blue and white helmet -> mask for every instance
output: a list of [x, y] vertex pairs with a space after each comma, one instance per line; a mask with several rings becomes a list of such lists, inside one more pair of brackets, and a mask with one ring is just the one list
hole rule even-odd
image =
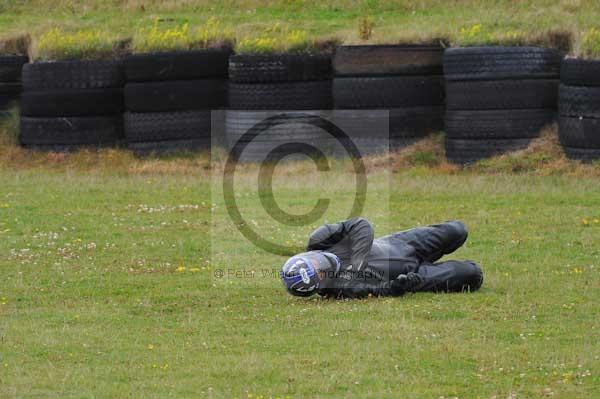
[[305, 297], [313, 295], [319, 287], [320, 281], [316, 270], [311, 261], [307, 258], [299, 256], [294, 256], [287, 260], [282, 268], [281, 275], [281, 279], [287, 290], [292, 295]]

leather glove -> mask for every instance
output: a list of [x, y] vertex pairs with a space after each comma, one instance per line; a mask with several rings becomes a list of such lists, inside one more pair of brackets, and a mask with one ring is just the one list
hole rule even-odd
[[409, 274], [402, 274], [398, 276], [396, 280], [398, 285], [406, 292], [415, 292], [424, 281], [424, 278], [419, 274], [412, 272], [407, 273]]

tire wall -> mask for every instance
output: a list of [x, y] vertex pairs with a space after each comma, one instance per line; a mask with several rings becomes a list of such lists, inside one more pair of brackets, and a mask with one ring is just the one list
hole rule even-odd
[[19, 141], [25, 147], [41, 150], [54, 150], [63, 151], [85, 147], [99, 147], [114, 146], [121, 142], [123, 137], [122, 120], [124, 75], [121, 61], [116, 60], [108, 61], [72, 61], [44, 62], [25, 64], [22, 72], [23, 92], [21, 100], [21, 121]]
[[561, 82], [559, 92], [559, 138], [567, 157], [584, 161], [591, 161], [600, 159], [600, 62], [596, 61], [567, 58], [562, 61], [561, 74]]
[[446, 116], [445, 120], [446, 142], [446, 156], [452, 163], [465, 164], [475, 162], [481, 159], [527, 147], [531, 139], [537, 137], [543, 127], [555, 120], [560, 62], [562, 55], [556, 50], [531, 47], [473, 47], [446, 49], [444, 56], [444, 69], [446, 81]]
[[[232, 146], [232, 141], [240, 138], [240, 128], [245, 127], [269, 110], [308, 112], [324, 112], [324, 118], [339, 115], [364, 132], [363, 140], [368, 141], [370, 128], [386, 119], [391, 144], [398, 148], [414, 142], [433, 131], [446, 130], [446, 155], [453, 162], [463, 164], [527, 146], [546, 124], [558, 120], [560, 140], [568, 157], [585, 160], [599, 159], [600, 148], [600, 62], [563, 57], [557, 50], [532, 47], [484, 47], [443, 49], [439, 47], [375, 45], [371, 46], [339, 46], [333, 55], [276, 54], [272, 55], [232, 55], [229, 50], [190, 51], [131, 55], [122, 60], [38, 62], [27, 64], [27, 57], [0, 55], [0, 119], [16, 103], [21, 106], [21, 143], [25, 147], [53, 150], [66, 150], [83, 146], [114, 146], [124, 141], [131, 149], [141, 153], [208, 148], [213, 144]], [[224, 120], [215, 120], [210, 110], [222, 110]], [[221, 140], [211, 143], [211, 135], [214, 131]], [[277, 139], [289, 138], [289, 134], [281, 134]]]
[[225, 109], [227, 105], [227, 88], [229, 49], [183, 52], [169, 52], [131, 55], [124, 60], [126, 82], [124, 90], [124, 98], [125, 112], [123, 116], [125, 136], [129, 148], [140, 155], [184, 151], [209, 150], [212, 143], [213, 129], [218, 129], [219, 121], [212, 121], [213, 110]]
[[[329, 148], [331, 138], [324, 128], [325, 120], [331, 120], [332, 97], [331, 82], [332, 72], [330, 56], [326, 54], [320, 55], [294, 54], [276, 54], [272, 55], [235, 55], [230, 58], [229, 67], [229, 108], [225, 116], [225, 133], [228, 150], [240, 150], [240, 160], [259, 162], [265, 159], [268, 155], [287, 156], [299, 151], [305, 145], [318, 150]], [[262, 127], [256, 137], [250, 138], [247, 133], [258, 124]], [[277, 118], [275, 122], [271, 118]]]
[[9, 115], [10, 110], [14, 105], [18, 105], [22, 89], [21, 76], [22, 66], [29, 61], [28, 60], [27, 56], [13, 55], [0, 55], [0, 121]]
[[[401, 148], [443, 128], [444, 101], [445, 95], [442, 63], [443, 47], [434, 46], [376, 45], [374, 46], [342, 46], [337, 48], [333, 60], [334, 72], [333, 89], [334, 107], [338, 110], [335, 115], [342, 115], [345, 120], [354, 118], [368, 120], [375, 118], [386, 118], [386, 121], [373, 122], [373, 125], [385, 124], [388, 130], [389, 146], [393, 149]], [[361, 140], [369, 140], [369, 133], [372, 125], [364, 124], [364, 132], [359, 132]]]

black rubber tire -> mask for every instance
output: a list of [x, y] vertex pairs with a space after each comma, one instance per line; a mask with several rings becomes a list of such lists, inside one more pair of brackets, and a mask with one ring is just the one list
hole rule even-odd
[[30, 91], [22, 93], [21, 102], [21, 114], [26, 116], [49, 117], [94, 116], [98, 116], [120, 114], [123, 110], [123, 90], [115, 88], [105, 88], [101, 89], [63, 90]]
[[537, 137], [544, 126], [555, 121], [556, 117], [555, 111], [546, 109], [522, 109], [518, 110], [491, 110], [469, 111], [446, 111], [445, 128], [447, 136], [454, 139], [511, 139], [532, 138]]
[[19, 100], [21, 91], [21, 86], [19, 82], [15, 82], [13, 83], [0, 83], [0, 110], [9, 109], [15, 102]]
[[127, 110], [135, 112], [159, 112], [214, 109], [223, 108], [227, 103], [227, 85], [225, 80], [211, 79], [204, 79], [200, 80], [176, 81], [137, 83], [127, 83], [124, 90], [125, 106]]
[[444, 48], [440, 46], [402, 45], [357, 45], [355, 46], [341, 46], [336, 49], [333, 61], [333, 65], [336, 76], [370, 76], [393, 75], [443, 75], [443, 58]]
[[231, 53], [231, 49], [214, 49], [210, 50], [181, 51], [140, 54], [131, 55], [125, 58], [124, 63], [125, 74], [127, 82], [169, 81], [174, 80], [194, 80], [211, 78], [212, 79], [226, 79], [228, 71], [228, 60]]
[[191, 152], [208, 151], [211, 147], [211, 137], [202, 137], [204, 138], [160, 141], [144, 142], [134, 142], [128, 143], [127, 147], [138, 156], [164, 155]]
[[0, 55], [0, 82], [16, 82], [21, 81], [22, 68], [24, 64], [28, 63], [28, 57], [20, 55]]
[[432, 106], [430, 107], [411, 107], [391, 109], [389, 111], [390, 118], [389, 123], [390, 139], [402, 138], [424, 137], [433, 132], [444, 130], [444, 122], [445, 108], [442, 106]]
[[562, 145], [566, 147], [571, 147], [587, 149], [600, 149], [600, 119], [568, 117], [561, 116], [559, 119], [559, 138]]
[[[296, 139], [309, 139], [328, 138], [330, 135], [323, 129], [327, 126], [326, 122], [317, 126], [303, 123], [294, 123], [295, 119], [291, 116], [289, 124], [281, 124], [270, 127], [265, 131], [260, 133], [253, 141], [262, 142], [266, 141], [281, 140], [288, 141]], [[238, 141], [253, 127], [268, 118], [275, 115], [273, 112], [263, 111], [229, 110], [225, 112], [225, 134], [230, 145]], [[320, 111], [308, 110], [301, 113], [302, 114], [321, 116], [323, 119], [331, 121], [332, 117], [331, 111]], [[299, 115], [297, 112], [290, 112], [289, 115]]]
[[390, 108], [443, 105], [444, 101], [444, 82], [442, 76], [396, 76], [392, 77], [362, 77], [334, 78], [333, 83], [333, 94], [335, 108], [343, 109]]
[[445, 147], [447, 160], [452, 163], [459, 164], [468, 164], [476, 162], [483, 159], [492, 157], [506, 153], [524, 149], [529, 145], [531, 139], [506, 139], [484, 140], [470, 139], [472, 140], [446, 138]]
[[201, 110], [199, 111], [163, 112], [147, 113], [136, 113], [126, 112], [124, 115], [124, 122], [125, 136], [128, 142], [145, 142], [175, 140], [196, 139], [203, 138], [211, 136], [211, 110]]
[[600, 149], [583, 148], [563, 147], [563, 150], [565, 154], [569, 159], [578, 160], [585, 162], [592, 162], [600, 160]]
[[326, 142], [310, 140], [301, 140], [302, 145], [294, 144], [294, 141], [286, 141], [281, 143], [281, 145], [285, 144], [285, 150], [277, 150], [276, 147], [280, 144], [273, 142], [267, 144], [257, 143], [252, 143], [246, 146], [238, 161], [241, 163], [263, 163], [269, 153], [279, 154], [280, 156], [285, 157], [284, 161], [301, 160], [306, 159], [304, 154], [299, 154], [303, 145], [306, 144], [318, 149], [317, 154], [318, 155], [324, 154], [326, 158], [333, 156], [340, 156], [344, 154], [337, 154], [335, 143], [330, 140]]
[[[418, 137], [388, 137], [387, 132], [380, 129], [387, 126], [387, 112], [383, 110], [374, 110], [377, 112], [355, 113], [348, 111], [305, 111], [304, 114], [317, 115], [341, 128], [350, 137], [341, 139], [342, 144], [350, 139], [362, 154], [382, 153], [392, 149], [403, 148], [417, 141], [424, 136], [423, 132], [419, 132]], [[286, 144], [296, 142], [308, 143], [314, 146], [328, 156], [348, 156], [347, 152], [336, 138], [327, 131], [327, 123], [312, 125], [301, 123], [294, 123], [294, 118], [290, 118], [290, 123], [273, 126], [262, 132], [251, 141], [244, 150], [241, 157], [241, 162], [255, 162], [262, 161], [270, 150], [280, 144]], [[237, 141], [248, 141], [244, 136], [252, 127], [274, 114], [272, 112], [252, 111], [226, 111], [226, 135], [228, 146], [230, 150]], [[406, 110], [398, 110], [397, 115], [407, 115]], [[294, 116], [298, 113], [289, 113]]]
[[38, 90], [64, 90], [87, 89], [114, 88], [122, 88], [124, 84], [124, 75], [121, 62], [117, 60], [75, 60], [73, 61], [39, 62], [27, 64], [23, 65], [23, 76], [22, 74], [23, 87], [25, 91]]
[[542, 78], [551, 79], [559, 77], [562, 54], [559, 50], [534, 47], [499, 47], [492, 47], [448, 48], [444, 54], [444, 73], [447, 80], [485, 80], [508, 79], [521, 79]]
[[289, 54], [274, 54], [272, 55], [234, 55], [230, 57], [229, 64], [229, 77], [232, 82], [239, 83], [260, 83], [294, 81], [330, 80], [332, 76], [331, 55]]
[[123, 137], [122, 120], [121, 115], [109, 117], [59, 117], [49, 118], [21, 117], [19, 141], [23, 145], [101, 145], [114, 145]]
[[[317, 155], [324, 154], [326, 158], [333, 157], [341, 157], [345, 156], [344, 151], [339, 149], [339, 145], [332, 139], [315, 139], [313, 140], [307, 139], [298, 140], [302, 145], [293, 144], [297, 141], [291, 140], [276, 142], [262, 143], [254, 142], [245, 147], [243, 153], [240, 155], [239, 162], [243, 163], [250, 162], [263, 162], [269, 153], [278, 153], [286, 157], [285, 161], [306, 159], [304, 155], [298, 154], [303, 145], [307, 144], [317, 149]], [[277, 151], [275, 147], [286, 144], [286, 149]], [[370, 152], [359, 150], [360, 154], [365, 154]]]
[[22, 88], [21, 84], [18, 82], [12, 82], [8, 83], [0, 82], [0, 95], [17, 96], [21, 94]]
[[[298, 142], [312, 145], [327, 155], [332, 155], [336, 148], [336, 139], [326, 131], [328, 121], [332, 120], [331, 111], [321, 111], [307, 110], [300, 112], [286, 112], [288, 123], [273, 125], [264, 130], [250, 142], [244, 136], [250, 129], [267, 118], [276, 115], [272, 112], [258, 111], [227, 111], [225, 117], [225, 135], [228, 150], [232, 150], [236, 143], [247, 143], [240, 157], [240, 162], [262, 162], [267, 154], [280, 145], [288, 145], [293, 148], [288, 148], [283, 154], [291, 154], [297, 146], [293, 144]], [[305, 114], [323, 118], [323, 123], [316, 122], [316, 126], [301, 122], [306, 120]], [[292, 155], [292, 159], [299, 158]]]
[[[353, 139], [352, 143], [358, 150], [360, 156], [369, 155], [384, 154], [391, 150], [398, 150], [418, 142], [421, 138], [404, 138], [389, 139], [359, 137]], [[350, 155], [341, 144], [330, 138], [320, 139], [300, 140], [301, 143], [312, 145], [327, 157], [342, 158], [346, 158]], [[254, 143], [246, 147], [240, 159], [241, 162], [260, 162], [264, 160], [266, 156], [274, 147], [276, 143], [271, 142], [266, 144], [260, 143]], [[290, 160], [301, 159], [294, 151], [292, 146], [291, 154], [289, 148], [285, 153]], [[295, 140], [290, 140], [285, 143], [291, 143]]]
[[230, 83], [229, 88], [229, 108], [237, 110], [299, 110], [332, 109], [332, 104], [331, 81], [313, 81], [311, 82], [288, 82], [266, 83]]
[[561, 83], [572, 86], [600, 86], [600, 60], [587, 60], [575, 58], [566, 58], [562, 60], [561, 69]]
[[561, 84], [559, 88], [559, 113], [561, 116], [565, 116], [589, 118], [600, 118], [600, 87], [569, 86]]
[[447, 81], [446, 86], [446, 102], [448, 110], [482, 110], [505, 109], [529, 109], [542, 108], [555, 109], [557, 105], [559, 80], [531, 79], [529, 80], [504, 80], [482, 81]]
[[432, 132], [443, 130], [444, 112], [444, 106], [435, 106], [431, 107], [418, 107], [394, 108], [387, 110], [334, 110], [334, 119], [337, 125], [346, 131], [346, 126], [354, 132], [358, 134], [363, 130], [366, 137], [371, 130], [383, 126], [387, 126], [390, 140], [405, 138], [419, 138], [424, 137]]
[[[443, 127], [443, 107], [417, 107], [415, 108], [402, 108], [387, 110], [361, 110], [357, 112], [350, 110], [337, 110], [332, 113], [317, 113], [331, 121], [354, 138], [361, 136], [366, 137], [372, 136], [372, 130], [388, 127], [390, 133], [385, 135], [391, 140], [395, 139], [422, 138], [434, 131], [440, 131]], [[256, 111], [226, 111], [226, 128], [229, 137], [237, 140], [251, 127], [268, 117], [271, 113]], [[307, 128], [295, 127], [291, 130], [281, 129], [275, 134], [282, 135], [287, 131], [290, 133], [284, 136], [288, 139], [303, 137], [305, 132], [315, 133], [315, 129], [311, 127]], [[322, 134], [319, 128], [317, 136]], [[260, 141], [262, 136], [255, 139]], [[314, 114], [315, 110], [308, 113]]]

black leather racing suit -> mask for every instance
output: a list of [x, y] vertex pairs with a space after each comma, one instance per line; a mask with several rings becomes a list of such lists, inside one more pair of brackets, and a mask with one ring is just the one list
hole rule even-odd
[[342, 298], [346, 297], [353, 298], [371, 295], [378, 296], [398, 296], [405, 293], [405, 287], [396, 279], [400, 274], [417, 273], [421, 278], [418, 287], [414, 287], [413, 291], [447, 292], [472, 291], [479, 289], [483, 281], [483, 275], [480, 267], [472, 261], [450, 261], [434, 263], [442, 257], [455, 251], [466, 241], [468, 232], [464, 224], [458, 220], [395, 233], [375, 239], [372, 225], [365, 218], [356, 218], [341, 222], [321, 226], [310, 235], [307, 251], [322, 251], [334, 254], [340, 259], [339, 268], [332, 267], [325, 275], [320, 284], [318, 292], [322, 296]]

